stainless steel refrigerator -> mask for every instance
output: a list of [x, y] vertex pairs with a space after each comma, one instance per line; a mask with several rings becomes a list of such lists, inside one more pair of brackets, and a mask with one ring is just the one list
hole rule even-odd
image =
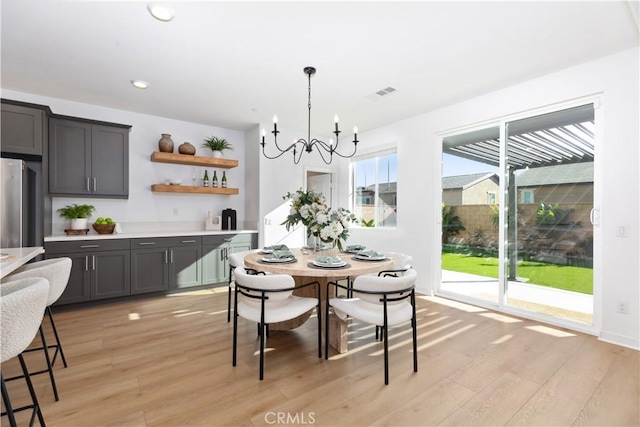
[[44, 230], [43, 222], [44, 218], [42, 186], [41, 182], [42, 166], [41, 162], [27, 161], [17, 159], [1, 158], [0, 163], [1, 184], [0, 191], [0, 241], [0, 247], [4, 248], [38, 246], [42, 246]]

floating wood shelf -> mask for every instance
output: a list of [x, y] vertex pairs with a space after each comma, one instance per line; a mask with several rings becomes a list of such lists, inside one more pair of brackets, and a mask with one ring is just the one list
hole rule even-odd
[[228, 169], [238, 167], [238, 160], [189, 155], [161, 152], [153, 152], [151, 155], [151, 161], [155, 162], [179, 164], [199, 166], [204, 166], [222, 168]]
[[154, 192], [180, 193], [201, 194], [206, 194], [229, 195], [235, 195], [239, 194], [239, 189], [235, 188], [223, 188], [201, 187], [196, 187], [184, 185], [173, 185], [157, 184], [153, 184], [150, 189]]

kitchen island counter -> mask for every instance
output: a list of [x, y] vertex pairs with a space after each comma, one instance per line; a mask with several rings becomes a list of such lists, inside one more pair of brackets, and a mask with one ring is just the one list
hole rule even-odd
[[176, 230], [172, 231], [164, 230], [159, 230], [155, 231], [131, 232], [125, 232], [117, 234], [101, 234], [93, 233], [78, 235], [69, 235], [61, 234], [51, 235], [44, 238], [44, 242], [62, 242], [67, 241], [115, 239], [150, 238], [189, 236], [218, 236], [244, 234], [257, 234], [258, 230]]

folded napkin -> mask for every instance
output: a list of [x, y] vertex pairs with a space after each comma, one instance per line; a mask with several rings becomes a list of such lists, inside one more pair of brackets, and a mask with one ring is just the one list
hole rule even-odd
[[345, 250], [349, 252], [353, 252], [362, 251], [366, 249], [366, 247], [367, 246], [355, 244], [357, 245], [351, 245], [347, 246]]
[[365, 258], [377, 258], [384, 257], [384, 254], [378, 252], [374, 250], [368, 250], [364, 251], [361, 251], [356, 254], [359, 256]]
[[342, 262], [342, 259], [338, 256], [319, 256], [314, 260], [319, 264], [338, 264]]
[[275, 250], [271, 253], [267, 255], [267, 258], [274, 259], [281, 259], [292, 258], [295, 256], [287, 249], [285, 250]]
[[267, 246], [263, 248], [266, 250], [271, 250], [275, 251], [282, 250], [289, 250], [288, 246], [284, 244], [276, 244], [278, 245]]

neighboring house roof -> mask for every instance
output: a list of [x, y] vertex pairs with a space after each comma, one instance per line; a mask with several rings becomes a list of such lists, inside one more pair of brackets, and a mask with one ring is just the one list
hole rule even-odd
[[578, 183], [594, 183], [593, 172], [593, 162], [586, 162], [584, 163], [564, 164], [553, 166], [549, 166], [536, 168], [532, 168], [525, 170], [518, 175], [516, 183], [518, 187], [527, 187], [547, 185], [569, 184]]
[[[397, 183], [395, 182], [391, 182], [389, 183], [382, 183], [378, 184], [378, 189], [380, 194], [395, 193], [397, 192]], [[375, 193], [375, 184], [364, 187], [359, 187], [363, 190], [362, 191], [366, 192]]]
[[442, 179], [442, 190], [453, 189], [466, 189], [474, 185], [487, 179], [493, 180], [497, 185], [498, 181], [499, 183], [497, 174], [492, 172], [485, 173], [481, 173], [444, 177]]

